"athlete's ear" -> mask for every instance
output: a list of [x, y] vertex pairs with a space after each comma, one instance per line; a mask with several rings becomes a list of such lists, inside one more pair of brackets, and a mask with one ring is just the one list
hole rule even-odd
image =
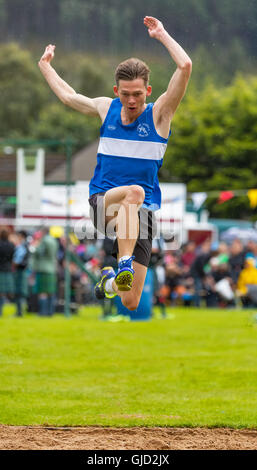
[[152, 86], [148, 85], [147, 88], [147, 92], [146, 96], [150, 96], [152, 92]]
[[113, 87], [114, 93], [117, 97], [118, 95], [118, 89], [117, 85], [114, 85]]

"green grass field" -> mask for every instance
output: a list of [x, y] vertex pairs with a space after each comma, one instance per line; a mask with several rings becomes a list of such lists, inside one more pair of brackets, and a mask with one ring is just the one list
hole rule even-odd
[[76, 426], [94, 425], [109, 426], [220, 426], [253, 428], [257, 426], [257, 327], [254, 311], [189, 309], [178, 308], [168, 311], [173, 314], [168, 320], [155, 318], [148, 322], [108, 322], [99, 320], [100, 312], [97, 307], [83, 308], [78, 315], [68, 318], [57, 313], [53, 318], [40, 318], [29, 313], [22, 319], [12, 318], [12, 306], [8, 305], [0, 319], [0, 423], [12, 425], [33, 425]]

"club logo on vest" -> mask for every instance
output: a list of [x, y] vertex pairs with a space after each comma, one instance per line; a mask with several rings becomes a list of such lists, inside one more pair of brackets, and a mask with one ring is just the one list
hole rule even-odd
[[116, 131], [116, 126], [112, 125], [108, 125], [108, 130], [114, 131], [115, 129]]
[[141, 123], [143, 124], [139, 124], [137, 128], [137, 132], [140, 137], [147, 137], [150, 133], [150, 126], [146, 123]]

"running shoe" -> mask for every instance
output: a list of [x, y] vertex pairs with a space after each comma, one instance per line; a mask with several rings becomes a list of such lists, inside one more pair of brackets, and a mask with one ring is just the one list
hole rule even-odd
[[115, 279], [115, 272], [113, 268], [111, 267], [104, 267], [101, 271], [101, 278], [99, 282], [95, 285], [95, 294], [96, 298], [100, 300], [106, 298], [110, 299], [116, 296], [118, 294], [114, 293], [110, 293], [106, 292], [105, 288], [105, 284], [107, 280], [111, 278]]
[[134, 271], [132, 267], [132, 262], [135, 257], [133, 256], [128, 259], [123, 261], [120, 261], [118, 265], [118, 272], [116, 276], [115, 277], [115, 282], [117, 286], [120, 291], [127, 291], [131, 290], [134, 275]]

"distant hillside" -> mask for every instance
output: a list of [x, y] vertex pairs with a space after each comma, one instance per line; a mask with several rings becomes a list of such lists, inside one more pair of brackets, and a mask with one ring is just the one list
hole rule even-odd
[[154, 42], [150, 45], [149, 40], [142, 22], [144, 15], [150, 15], [158, 17], [165, 25], [175, 38], [191, 51], [203, 44], [212, 52], [213, 48], [217, 46], [228, 47], [236, 41], [240, 43], [245, 51], [253, 57], [257, 55], [256, 45], [257, 23], [257, 2], [250, 0], [188, 0], [184, 2], [180, 0], [128, 0], [32, 0], [0, 0], [0, 42], [15, 40], [23, 44], [33, 41], [56, 43], [61, 44], [65, 47], [102, 52], [116, 53], [141, 49], [155, 48]]

